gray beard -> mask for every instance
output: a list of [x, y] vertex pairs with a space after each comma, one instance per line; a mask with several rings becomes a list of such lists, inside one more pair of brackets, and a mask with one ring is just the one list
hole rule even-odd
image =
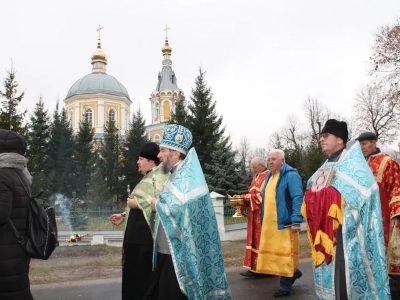
[[163, 174], [168, 174], [172, 168], [173, 166], [167, 163], [163, 163], [161, 167], [161, 170]]

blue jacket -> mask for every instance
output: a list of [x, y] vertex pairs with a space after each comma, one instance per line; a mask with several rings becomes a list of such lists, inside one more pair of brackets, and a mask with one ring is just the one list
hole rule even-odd
[[[303, 218], [300, 212], [303, 199], [303, 191], [301, 178], [296, 169], [285, 163], [280, 167], [280, 175], [276, 187], [276, 206], [278, 223], [277, 225], [278, 229], [283, 229], [293, 224], [298, 224], [303, 222]], [[272, 175], [270, 171], [267, 177], [266, 176], [263, 192], [263, 203], [261, 211], [261, 223], [264, 215], [265, 193], [266, 187]]]

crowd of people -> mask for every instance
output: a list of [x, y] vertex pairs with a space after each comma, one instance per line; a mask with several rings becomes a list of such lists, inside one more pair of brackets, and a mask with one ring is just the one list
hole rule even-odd
[[[243, 267], [248, 270], [239, 274], [243, 276], [253, 278], [265, 275], [281, 275], [279, 290], [274, 294], [274, 298], [285, 297], [291, 293], [293, 283], [303, 275], [298, 268], [299, 241], [298, 236], [299, 226], [304, 220], [307, 226], [307, 236], [311, 250], [311, 258], [317, 299], [400, 299], [400, 264], [399, 251], [395, 252], [399, 244], [391, 245], [394, 233], [400, 226], [400, 171], [397, 155], [387, 150], [381, 151], [377, 146], [377, 136], [371, 132], [365, 132], [356, 138], [356, 142], [348, 143], [348, 129], [346, 122], [329, 119], [321, 130], [320, 139], [321, 148], [328, 158], [308, 181], [304, 194], [300, 176], [297, 171], [285, 163], [284, 151], [277, 149], [270, 150], [268, 157], [268, 168], [255, 169], [252, 162], [254, 177], [247, 194], [241, 195], [247, 202], [248, 216], [248, 230]], [[265, 180], [257, 181], [266, 171]], [[260, 163], [260, 157], [253, 160]]]
[[[299, 235], [301, 223], [305, 222], [310, 246], [316, 298], [321, 299], [400, 299], [400, 257], [392, 243], [393, 237], [400, 229], [400, 168], [396, 156], [377, 147], [378, 138], [373, 132], [364, 132], [357, 137], [355, 142], [349, 143], [347, 123], [330, 118], [321, 130], [319, 145], [328, 158], [308, 181], [304, 192], [302, 179], [296, 169], [286, 163], [284, 150], [278, 149], [269, 150], [267, 163], [260, 157], [252, 158], [251, 165], [254, 175], [246, 193], [238, 196], [244, 199], [243, 209], [247, 211], [247, 235], [242, 276], [249, 278], [264, 276], [279, 276], [279, 286], [273, 294], [275, 298], [291, 296], [294, 283], [304, 275], [299, 268]], [[144, 176], [127, 198], [127, 209], [120, 214], [113, 214], [110, 218], [113, 225], [125, 225], [122, 258], [122, 299], [152, 300], [187, 299], [232, 299], [225, 271], [215, 213], [202, 169], [192, 142], [192, 133], [186, 128], [177, 124], [170, 124], [164, 129], [160, 144], [150, 142], [144, 145], [137, 161], [139, 172]], [[14, 178], [17, 172], [27, 184], [31, 181], [24, 156], [27, 147], [25, 139], [17, 133], [7, 130], [0, 131], [0, 299], [33, 299], [29, 287], [29, 259], [7, 225], [8, 220], [12, 220], [21, 234], [25, 234], [26, 221], [29, 197], [22, 192], [21, 183]]]

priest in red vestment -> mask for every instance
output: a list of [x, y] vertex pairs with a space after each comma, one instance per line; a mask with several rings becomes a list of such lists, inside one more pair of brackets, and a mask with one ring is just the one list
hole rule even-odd
[[[391, 230], [393, 226], [400, 227], [400, 168], [397, 162], [386, 154], [381, 152], [377, 145], [377, 138], [375, 134], [371, 132], [363, 132], [357, 139], [360, 143], [363, 154], [367, 161], [375, 177], [379, 187], [379, 192], [381, 201], [382, 215], [384, 230], [385, 245], [388, 246]], [[389, 274], [396, 275], [398, 283], [398, 292], [400, 293], [400, 271], [400, 263], [394, 263], [389, 260], [388, 263], [388, 268]]]
[[251, 160], [251, 166], [255, 174], [248, 189], [248, 193], [242, 196], [245, 200], [244, 208], [248, 208], [247, 239], [244, 260], [244, 267], [248, 270], [245, 272], [241, 272], [240, 275], [252, 278], [258, 276], [256, 268], [261, 230], [261, 217], [260, 212], [262, 200], [262, 186], [268, 173], [264, 160], [260, 157], [256, 157]]

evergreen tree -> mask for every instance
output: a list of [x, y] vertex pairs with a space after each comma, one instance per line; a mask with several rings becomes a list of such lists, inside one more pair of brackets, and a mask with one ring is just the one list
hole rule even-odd
[[56, 108], [53, 114], [53, 118], [50, 130], [50, 140], [48, 145], [49, 153], [49, 165], [51, 172], [49, 175], [50, 193], [60, 193], [70, 197], [72, 196], [72, 191], [75, 191], [74, 183], [72, 179], [74, 174], [73, 154], [74, 144], [72, 133], [72, 129], [67, 119], [65, 108], [59, 114], [59, 103], [57, 102]]
[[[89, 187], [86, 198], [87, 200], [87, 204], [92, 207], [106, 206], [112, 204], [112, 195], [102, 175], [102, 172], [99, 163], [95, 163], [93, 169], [93, 173], [90, 179]], [[99, 162], [99, 160], [94, 159]]]
[[88, 185], [90, 184], [90, 179], [92, 175], [93, 167], [93, 133], [91, 124], [85, 116], [79, 125], [79, 131], [75, 138], [75, 146], [74, 161], [75, 165], [74, 170], [75, 170], [73, 180], [74, 178], [74, 188], [79, 191], [79, 197], [85, 198], [87, 194]]
[[15, 79], [16, 74], [16, 70], [11, 67], [11, 69], [7, 71], [8, 76], [4, 80], [3, 84], [5, 91], [0, 91], [1, 101], [0, 124], [0, 128], [5, 129], [9, 129], [19, 133], [25, 136], [26, 134], [26, 128], [23, 124], [23, 120], [26, 113], [26, 110], [18, 114], [18, 106], [21, 102], [24, 96], [24, 92], [23, 92], [17, 96], [18, 83]]
[[118, 130], [116, 126], [115, 127], [115, 122], [110, 120], [104, 127], [104, 139], [103, 144], [99, 152], [100, 154], [100, 166], [101, 174], [106, 183], [107, 187], [111, 194], [115, 196], [114, 201], [117, 202], [121, 191], [119, 191], [119, 180], [118, 178], [120, 174], [119, 161], [119, 142]]
[[125, 188], [129, 183], [131, 190], [138, 184], [142, 177], [142, 176], [138, 171], [137, 162], [139, 154], [144, 145], [149, 141], [147, 137], [145, 125], [145, 121], [140, 108], [138, 108], [137, 113], [133, 112], [132, 120], [130, 124], [128, 135], [125, 142], [124, 141], [123, 156], [122, 173], [125, 177], [123, 182]]
[[210, 162], [205, 162], [206, 168], [211, 171], [206, 176], [207, 183], [210, 191], [214, 191], [222, 195], [228, 195], [242, 194], [246, 193], [247, 187], [249, 183], [244, 184], [243, 176], [239, 170], [240, 166], [235, 160], [236, 152], [232, 150], [231, 144], [226, 145], [226, 140], [223, 142], [218, 144], [216, 150], [212, 152]]
[[217, 145], [225, 138], [223, 137], [225, 129], [222, 125], [222, 116], [218, 116], [216, 112], [216, 104], [214, 100], [213, 102], [211, 89], [207, 87], [204, 77], [205, 77], [205, 73], [200, 67], [199, 74], [195, 81], [195, 87], [191, 92], [191, 101], [188, 105], [188, 111], [189, 111], [187, 127], [191, 132], [193, 136], [193, 142], [192, 144], [196, 149], [203, 170], [206, 175], [212, 175], [212, 170], [207, 166], [205, 164], [211, 161], [212, 153], [217, 149]]
[[176, 101], [175, 108], [175, 112], [171, 112], [171, 117], [168, 123], [169, 124], [178, 124], [186, 127], [188, 122], [188, 116], [187, 105], [186, 100], [184, 95], [182, 94], [179, 99], [180, 100]]
[[48, 179], [47, 177], [49, 173], [48, 154], [48, 145], [50, 138], [50, 118], [47, 111], [44, 107], [44, 102], [41, 96], [35, 106], [34, 111], [30, 117], [30, 121], [28, 124], [28, 138], [27, 166], [32, 176], [32, 191], [34, 192], [42, 190], [44, 191], [44, 196], [46, 197], [50, 196], [49, 189]]

